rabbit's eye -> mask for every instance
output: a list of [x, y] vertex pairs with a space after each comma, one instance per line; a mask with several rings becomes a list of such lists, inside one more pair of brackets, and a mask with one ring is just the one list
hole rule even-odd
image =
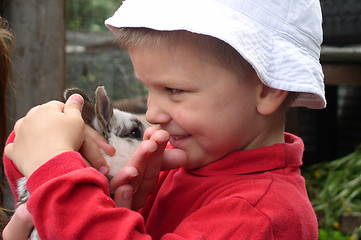
[[137, 139], [141, 139], [142, 135], [140, 129], [138, 128], [134, 128], [128, 135], [128, 137]]

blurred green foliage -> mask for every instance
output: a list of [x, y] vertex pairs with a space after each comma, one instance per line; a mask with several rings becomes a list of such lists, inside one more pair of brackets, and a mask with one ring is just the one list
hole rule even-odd
[[101, 49], [97, 51], [89, 51], [78, 53], [73, 53], [67, 54], [67, 81], [69, 87], [77, 87], [86, 92], [89, 96], [93, 96], [94, 91], [98, 85], [102, 85], [106, 88], [108, 95], [112, 101], [116, 100], [133, 98], [137, 96], [142, 96], [147, 95], [147, 90], [145, 86], [135, 79], [134, 72], [129, 56], [126, 51], [124, 51], [117, 49], [112, 48], [108, 49]]
[[304, 178], [305, 176], [308, 194], [316, 213], [319, 213], [321, 230], [320, 231], [320, 239], [357, 239], [361, 237], [361, 226], [355, 229], [353, 235], [349, 238], [342, 238], [341, 234], [338, 230], [340, 229], [340, 220], [343, 213], [361, 213], [361, 145], [355, 149], [355, 151], [341, 158], [328, 162], [324, 162], [312, 165], [302, 170]]
[[335, 230], [327, 230], [323, 228], [320, 228], [319, 231], [319, 236], [318, 240], [356, 240], [358, 239], [354, 239], [350, 236], [347, 236], [345, 235], [339, 231]]
[[[147, 89], [138, 81], [134, 78], [134, 71], [131, 62], [127, 53], [116, 48], [112, 47], [101, 47], [96, 49], [81, 51], [79, 52], [75, 51], [67, 53], [67, 83], [68, 87], [77, 87], [86, 92], [89, 96], [93, 96], [95, 88], [100, 85], [104, 85], [107, 91], [109, 97], [113, 100], [125, 99], [147, 94]], [[109, 32], [104, 23], [105, 19], [111, 16], [119, 7], [124, 0], [66, 0], [66, 21], [67, 30], [74, 32], [80, 32], [89, 38], [95, 36], [90, 33], [104, 31]], [[79, 44], [86, 46], [90, 41], [86, 41]], [[92, 45], [98, 43], [90, 43]]]
[[99, 31], [106, 30], [106, 27], [104, 25], [104, 20], [112, 15], [115, 11], [121, 4], [124, 0], [106, 0], [108, 1], [100, 0], [66, 0], [66, 10], [67, 28], [68, 30], [87, 31]]

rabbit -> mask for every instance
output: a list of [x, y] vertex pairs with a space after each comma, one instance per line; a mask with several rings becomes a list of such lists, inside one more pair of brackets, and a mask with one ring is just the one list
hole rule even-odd
[[[145, 121], [137, 117], [136, 115], [113, 108], [112, 104], [103, 86], [99, 86], [95, 91], [95, 105], [91, 100], [84, 92], [77, 88], [73, 88], [67, 89], [64, 93], [65, 100], [75, 93], [80, 94], [84, 99], [84, 104], [82, 112], [82, 117], [85, 123], [90, 126], [107, 139], [110, 145], [114, 146], [116, 152], [114, 156], [109, 156], [102, 152], [103, 155], [109, 166], [109, 172], [107, 176], [109, 181], [120, 169], [124, 167], [127, 162], [141, 142], [143, 138], [144, 132], [148, 125]], [[18, 206], [26, 202], [30, 195], [26, 188], [27, 177], [24, 177], [18, 180], [18, 191], [19, 199], [17, 203]], [[34, 228], [29, 239], [34, 240], [41, 240], [35, 228]]]

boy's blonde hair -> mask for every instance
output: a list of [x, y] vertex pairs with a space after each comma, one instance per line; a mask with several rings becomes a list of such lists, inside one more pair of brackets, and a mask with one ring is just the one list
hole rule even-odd
[[200, 47], [204, 47], [224, 66], [247, 78], [251, 74], [255, 74], [253, 67], [231, 46], [223, 41], [213, 37], [205, 35], [192, 33], [187, 31], [180, 30], [174, 31], [159, 31], [147, 28], [121, 28], [116, 31], [117, 39], [117, 43], [123, 48], [127, 50], [136, 47], [141, 47], [145, 45], [150, 45], [156, 48], [165, 43], [176, 44], [180, 42], [189, 40], [195, 43]]

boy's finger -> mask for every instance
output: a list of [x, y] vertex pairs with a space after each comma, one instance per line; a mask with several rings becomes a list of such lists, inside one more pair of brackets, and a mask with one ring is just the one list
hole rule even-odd
[[123, 185], [119, 187], [115, 190], [114, 196], [114, 200], [116, 204], [117, 207], [121, 207], [131, 209], [133, 192], [133, 189], [131, 185], [127, 184], [128, 185]]
[[143, 140], [149, 140], [153, 134], [154, 133], [159, 130], [160, 130], [160, 127], [156, 125], [155, 126], [151, 126], [146, 129], [144, 133]]
[[87, 131], [85, 131], [83, 144], [79, 150], [84, 157], [91, 165], [93, 167], [100, 171], [104, 175], [108, 173], [109, 171], [109, 167], [102, 154], [99, 149], [99, 148]]
[[81, 115], [82, 108], [84, 103], [84, 100], [82, 96], [78, 94], [74, 94], [70, 96], [66, 102], [64, 108], [64, 113], [70, 113], [77, 114]]
[[124, 185], [128, 184], [131, 180], [139, 175], [138, 169], [132, 166], [126, 166], [120, 170], [111, 180], [109, 184], [109, 190], [112, 192], [117, 188], [123, 185]]
[[108, 141], [101, 135], [95, 130], [88, 125], [86, 125], [85, 128], [85, 133], [91, 137], [97, 146], [104, 151], [104, 153], [108, 155], [109, 156], [114, 156], [114, 155], [116, 151], [114, 147], [108, 143]]
[[137, 191], [139, 187], [142, 182], [144, 173], [149, 163], [153, 158], [152, 157], [154, 153], [158, 148], [156, 142], [149, 140], [144, 140], [140, 145], [127, 163], [128, 166], [132, 166], [136, 168], [139, 172], [139, 176], [132, 180], [132, 185], [135, 191]]
[[155, 142], [157, 146], [156, 150], [147, 154], [145, 158], [147, 162], [141, 171], [141, 169], [138, 169], [141, 175], [130, 182], [134, 188], [136, 192], [134, 196], [134, 200], [132, 202], [132, 208], [137, 209], [141, 208], [144, 204], [149, 194], [151, 194], [155, 189], [157, 185], [158, 178], [162, 162], [164, 151], [170, 136], [169, 133], [163, 130], [159, 130], [154, 133], [149, 141], [151, 142]]
[[4, 240], [27, 240], [29, 237], [34, 226], [33, 223], [32, 217], [28, 210], [27, 209], [26, 204], [21, 204], [18, 208], [11, 219], [9, 223], [8, 223], [3, 231], [2, 235]]

